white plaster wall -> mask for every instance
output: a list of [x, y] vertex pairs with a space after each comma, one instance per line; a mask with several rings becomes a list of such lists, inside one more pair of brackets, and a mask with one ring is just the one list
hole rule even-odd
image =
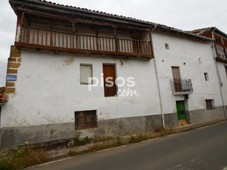
[[[188, 109], [191, 110], [206, 109], [205, 99], [214, 99], [215, 106], [221, 106], [221, 102], [220, 91], [218, 85], [218, 80], [215, 68], [215, 64], [213, 58], [213, 52], [210, 44], [180, 38], [158, 33], [153, 33], [153, 42], [154, 52], [156, 59], [157, 64], [161, 90], [161, 94], [163, 103], [163, 113], [172, 113], [176, 112], [176, 100], [184, 100], [184, 97], [174, 96], [172, 93], [170, 81], [173, 79], [171, 66], [180, 66], [181, 79], [191, 79], [193, 87], [193, 93], [189, 95], [188, 104]], [[205, 81], [204, 72], [207, 72], [209, 76], [209, 81]], [[165, 50], [165, 43], [169, 43], [169, 50]]]
[[[149, 61], [129, 59], [122, 59], [122, 63], [119, 59], [109, 58], [105, 58], [89, 55], [91, 56], [87, 56], [59, 53], [61, 54], [55, 54], [51, 52], [37, 51], [22, 51], [22, 62], [18, 72], [18, 78], [16, 84], [16, 94], [10, 96], [9, 102], [2, 108], [2, 127], [11, 127], [24, 126], [59, 123], [74, 122], [74, 112], [84, 110], [97, 110], [99, 120], [106, 119], [111, 119], [115, 118], [140, 116], [156, 114], [160, 114], [158, 93], [153, 60]], [[103, 63], [107, 63], [116, 64], [117, 76], [125, 77], [126, 78], [131, 76], [135, 78], [136, 86], [132, 89], [137, 91], [138, 96], [126, 97], [104, 97], [104, 87], [98, 87], [94, 88], [89, 93], [87, 85], [80, 85], [80, 63], [85, 64], [93, 64], [93, 76], [99, 77], [103, 71]]]
[[218, 62], [217, 63], [218, 69], [220, 76], [221, 81], [222, 83], [222, 87], [221, 87], [223, 95], [225, 105], [227, 105], [227, 77], [225, 69], [225, 65], [227, 66], [227, 65], [222, 63]]

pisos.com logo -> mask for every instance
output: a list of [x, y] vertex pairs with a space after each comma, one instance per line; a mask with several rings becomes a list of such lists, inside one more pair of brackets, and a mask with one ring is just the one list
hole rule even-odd
[[88, 77], [88, 91], [92, 91], [95, 87], [100, 87], [111, 88], [115, 86], [117, 87], [117, 93], [116, 95], [120, 97], [133, 96], [137, 96], [139, 95], [136, 90], [134, 90], [135, 85], [136, 85], [134, 77], [126, 77], [128, 78], [122, 77], [118, 77], [115, 79], [112, 77], [103, 77], [103, 74], [101, 74], [100, 77]]

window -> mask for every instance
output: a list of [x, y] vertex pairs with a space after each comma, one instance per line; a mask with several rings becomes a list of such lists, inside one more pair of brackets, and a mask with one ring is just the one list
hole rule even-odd
[[225, 67], [225, 72], [227, 77], [227, 66], [223, 66]]
[[105, 97], [116, 96], [117, 94], [117, 87], [115, 83], [116, 77], [116, 72], [115, 65], [111, 64], [103, 64], [103, 71], [104, 77], [103, 75], [104, 81], [104, 93]]
[[207, 99], [206, 101], [205, 99], [206, 105], [206, 109], [209, 110], [213, 110], [214, 108], [214, 100], [212, 99]]
[[209, 81], [209, 77], [207, 72], [205, 72], [204, 75], [205, 81]]
[[93, 111], [85, 111], [75, 112], [75, 129], [78, 130], [93, 128], [96, 128], [97, 126], [97, 119], [96, 110], [91, 110]]
[[165, 49], [169, 49], [169, 44], [167, 43], [165, 43]]
[[216, 46], [217, 54], [218, 57], [222, 58], [226, 58], [225, 55], [224, 48], [220, 46]]
[[91, 84], [93, 83], [88, 81], [90, 81], [89, 78], [90, 77], [91, 79], [92, 75], [92, 65], [81, 64], [80, 67], [80, 84], [82, 85], [86, 85]]

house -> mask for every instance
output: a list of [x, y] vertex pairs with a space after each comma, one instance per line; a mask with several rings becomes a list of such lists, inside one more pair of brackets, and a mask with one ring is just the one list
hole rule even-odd
[[198, 35], [155, 23], [135, 19], [81, 8], [61, 5], [41, 0], [9, 0], [11, 5], [17, 17], [17, 25], [15, 43], [11, 48], [8, 64], [5, 93], [9, 101], [2, 106], [1, 119], [1, 147], [6, 147], [28, 143], [38, 143], [73, 138], [98, 138], [113, 136], [140, 134], [151, 131], [162, 126], [172, 128], [189, 123], [191, 124], [225, 118], [224, 114], [218, 79], [216, 72], [211, 38]]
[[214, 49], [216, 63], [216, 67], [219, 80], [220, 84], [221, 94], [225, 111], [226, 113], [227, 99], [227, 57], [227, 34], [215, 27], [207, 27], [209, 28], [204, 28], [191, 31], [194, 33], [202, 36], [207, 37], [214, 39], [213, 45]]
[[219, 86], [217, 73], [215, 67], [214, 54], [211, 42], [205, 41], [201, 42], [197, 41], [161, 33], [153, 33], [153, 40], [154, 54], [157, 66], [158, 78], [161, 96], [163, 110], [164, 114], [169, 116], [172, 115], [172, 121], [175, 117], [176, 124], [178, 120], [180, 124], [194, 124], [208, 121], [215, 119], [224, 118], [224, 113], [222, 100]]

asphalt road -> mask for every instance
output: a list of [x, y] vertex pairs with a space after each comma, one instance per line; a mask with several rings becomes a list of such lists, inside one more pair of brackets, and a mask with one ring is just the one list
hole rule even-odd
[[97, 152], [81, 155], [68, 159], [46, 164], [37, 167], [27, 168], [30, 170], [223, 170], [223, 169], [227, 170], [227, 121], [212, 125], [191, 131], [172, 135], [139, 143]]

